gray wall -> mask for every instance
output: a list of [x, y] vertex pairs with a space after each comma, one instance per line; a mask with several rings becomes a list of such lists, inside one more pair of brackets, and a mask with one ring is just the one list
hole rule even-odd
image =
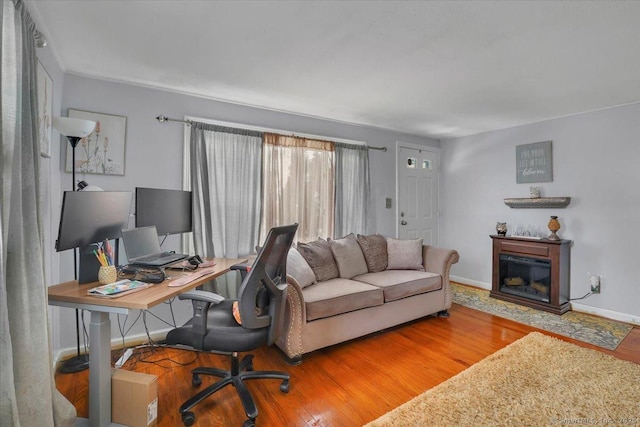
[[[69, 108], [123, 116], [127, 117], [125, 168], [125, 176], [77, 175], [77, 179], [83, 179], [106, 190], [133, 191], [138, 186], [179, 189], [182, 184], [182, 159], [183, 125], [172, 122], [161, 124], [154, 118], [160, 114], [179, 119], [190, 116], [335, 138], [363, 141], [373, 146], [386, 146], [388, 152], [370, 150], [372, 195], [375, 200], [375, 216], [378, 232], [388, 235], [395, 234], [395, 210], [384, 208], [384, 197], [395, 199], [395, 142], [400, 141], [439, 147], [439, 141], [370, 127], [358, 126], [221, 102], [159, 90], [66, 74], [64, 78], [64, 92], [62, 96], [62, 115], [66, 116]], [[54, 308], [56, 319], [53, 323], [55, 350], [73, 347], [76, 334], [66, 333], [75, 329], [73, 310]], [[63, 171], [63, 153], [55, 160], [58, 178], [52, 200], [58, 201], [61, 197], [61, 192], [70, 188], [71, 174]], [[73, 279], [71, 251], [66, 251], [59, 256], [60, 274], [51, 283]], [[176, 301], [178, 324], [188, 318], [191, 309], [189, 303]], [[168, 306], [160, 305], [152, 311], [166, 319], [171, 319]], [[167, 329], [167, 325], [148, 316], [150, 330]], [[179, 240], [172, 235], [162, 249], [179, 249]], [[59, 201], [52, 214], [54, 225], [59, 221]], [[112, 317], [112, 337], [119, 337], [115, 323], [116, 318]], [[129, 334], [141, 333], [143, 329], [137, 325]], [[55, 225], [53, 232], [58, 233]]]
[[[637, 165], [640, 154], [640, 103], [442, 142], [441, 216], [440, 245], [456, 248], [460, 253], [460, 262], [453, 267], [452, 274], [461, 281], [489, 288], [491, 283], [491, 234], [495, 234], [496, 221], [506, 221], [510, 229], [517, 224], [538, 226], [544, 232], [550, 215], [557, 215], [561, 224], [560, 237], [573, 241], [571, 263], [571, 298], [580, 297], [589, 291], [587, 272], [603, 275], [602, 293], [576, 302], [580, 309], [640, 324], [640, 272], [638, 266], [638, 246], [640, 234], [640, 172]], [[516, 184], [515, 145], [552, 140], [554, 182], [533, 184]], [[571, 196], [571, 204], [565, 209], [511, 209], [502, 202], [506, 197], [529, 197], [529, 185], [541, 187], [543, 196]]]

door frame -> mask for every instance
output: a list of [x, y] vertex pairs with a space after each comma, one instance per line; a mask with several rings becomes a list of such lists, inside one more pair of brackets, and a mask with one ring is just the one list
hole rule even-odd
[[437, 157], [437, 163], [438, 169], [436, 173], [438, 180], [438, 185], [436, 189], [436, 196], [438, 205], [436, 225], [439, 237], [440, 215], [440, 195], [441, 167], [440, 163], [441, 157], [441, 148], [400, 141], [396, 141], [395, 156], [395, 201], [396, 199], [395, 208], [395, 238], [399, 237], [400, 212], [399, 195], [400, 197], [399, 180], [399, 152], [402, 147], [412, 149], [433, 152]]

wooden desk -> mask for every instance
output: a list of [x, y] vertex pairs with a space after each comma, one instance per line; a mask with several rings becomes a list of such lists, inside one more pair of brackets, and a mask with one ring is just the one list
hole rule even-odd
[[[142, 290], [115, 298], [106, 298], [86, 295], [88, 290], [100, 284], [96, 282], [81, 285], [75, 280], [48, 287], [48, 301], [50, 305], [81, 309], [90, 311], [91, 315], [90, 327], [89, 406], [89, 418], [86, 423], [77, 425], [88, 425], [94, 427], [119, 426], [111, 423], [111, 325], [109, 313], [126, 314], [135, 309], [146, 310], [160, 303], [212, 280], [228, 272], [233, 264], [246, 262], [246, 259], [233, 259], [215, 258], [215, 271], [177, 288], [168, 286], [171, 279]], [[189, 273], [178, 270], [167, 270], [168, 275], [175, 279]]]

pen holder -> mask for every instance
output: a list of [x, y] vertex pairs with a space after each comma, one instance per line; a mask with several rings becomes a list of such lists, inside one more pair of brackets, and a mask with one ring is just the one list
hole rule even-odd
[[113, 283], [117, 281], [117, 271], [115, 266], [100, 266], [98, 273], [98, 279], [99, 283], [104, 285]]

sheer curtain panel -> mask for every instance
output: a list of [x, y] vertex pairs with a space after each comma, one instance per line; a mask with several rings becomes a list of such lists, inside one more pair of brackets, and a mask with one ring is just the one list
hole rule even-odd
[[[259, 240], [259, 229], [261, 210], [261, 155], [262, 133], [253, 131], [218, 126], [202, 123], [192, 122], [188, 156], [189, 160], [190, 186], [193, 193], [194, 223], [193, 237], [195, 253], [204, 256], [234, 258], [254, 253]], [[235, 273], [229, 281], [219, 280], [217, 285], [221, 287], [227, 286], [228, 296], [235, 296]]]
[[334, 143], [332, 142], [269, 133], [265, 133], [263, 149], [263, 192], [264, 196], [261, 235], [263, 239], [271, 227], [294, 223], [299, 223], [296, 240], [304, 242], [333, 236], [334, 226], [334, 198], [335, 194], [334, 175]]
[[1, 165], [0, 180], [1, 201], [0, 218], [0, 248], [2, 255], [0, 267], [0, 423], [3, 427], [34, 426], [73, 426], [75, 421], [76, 410], [55, 388], [53, 366], [49, 338], [47, 292], [44, 275], [42, 207], [40, 203], [40, 152], [37, 121], [36, 80], [35, 26], [23, 2], [19, 0], [5, 1], [1, 2], [0, 19], [2, 23], [0, 115], [2, 134], [0, 158]]
[[368, 213], [372, 211], [370, 204], [369, 154], [368, 146], [341, 143], [335, 143], [336, 183], [335, 218], [335, 230], [334, 237], [338, 238], [351, 233], [358, 234], [369, 234], [374, 226], [368, 220]]

